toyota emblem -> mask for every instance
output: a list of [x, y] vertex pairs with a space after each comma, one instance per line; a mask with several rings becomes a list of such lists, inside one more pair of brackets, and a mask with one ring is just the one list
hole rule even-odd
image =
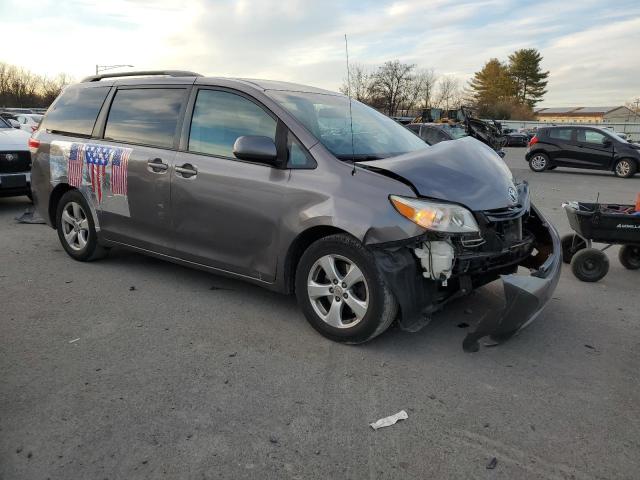
[[518, 199], [518, 195], [516, 189], [513, 187], [509, 187], [508, 190], [509, 197], [514, 204], [516, 203]]

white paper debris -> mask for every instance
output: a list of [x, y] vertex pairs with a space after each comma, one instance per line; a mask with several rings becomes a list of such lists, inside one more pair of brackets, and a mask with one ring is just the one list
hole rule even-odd
[[408, 414], [403, 410], [393, 415], [381, 419], [369, 425], [375, 430], [393, 425], [400, 420], [404, 420], [408, 418]]
[[71, 344], [80, 340], [80, 338], [76, 338], [76, 339], [71, 340], [67, 343], [70, 343]]

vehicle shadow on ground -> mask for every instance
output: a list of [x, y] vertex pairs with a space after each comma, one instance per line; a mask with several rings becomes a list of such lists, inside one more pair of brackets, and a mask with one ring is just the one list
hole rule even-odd
[[[291, 330], [290, 334], [297, 335], [293, 329], [305, 329], [302, 333], [317, 337], [317, 341], [328, 341], [319, 336], [306, 321], [303, 314], [298, 307], [295, 295], [284, 295], [243, 281], [180, 265], [120, 248], [114, 247], [108, 257], [99, 262], [100, 267], [110, 270], [142, 270], [141, 276], [157, 278], [161, 283], [178, 284], [194, 292], [202, 292], [202, 295], [215, 294], [235, 297], [241, 306], [250, 302], [255, 309], [269, 308], [273, 314], [259, 321], [272, 323], [270, 328]], [[418, 352], [431, 347], [445, 348], [457, 352], [462, 350], [462, 342], [467, 333], [472, 332], [480, 320], [490, 312], [504, 307], [501, 282], [497, 281], [475, 291], [470, 295], [451, 302], [443, 311], [434, 314], [430, 322], [417, 332], [405, 332], [395, 323], [384, 333], [367, 343], [359, 346], [348, 346], [345, 348], [362, 348], [381, 351], [409, 349]]]
[[640, 179], [640, 175], [636, 175], [633, 177], [627, 178], [625, 179], [616, 177], [612, 172], [599, 170], [587, 170], [573, 169], [559, 170], [563, 167], [557, 167], [559, 168], [552, 171], [545, 171], [544, 174], [547, 175], [561, 174], [562, 175], [575, 175], [589, 177], [606, 177], [618, 180], [629, 180], [633, 179], [635, 180]]

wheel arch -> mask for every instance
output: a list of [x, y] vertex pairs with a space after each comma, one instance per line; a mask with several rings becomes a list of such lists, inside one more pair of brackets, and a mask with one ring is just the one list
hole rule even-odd
[[64, 194], [70, 191], [75, 190], [79, 191], [85, 198], [89, 207], [93, 219], [95, 231], [99, 232], [100, 230], [97, 213], [94, 206], [91, 201], [83, 191], [65, 183], [60, 183], [54, 187], [49, 197], [48, 213], [52, 228], [57, 229], [56, 220], [56, 216], [59, 203]]
[[298, 235], [291, 243], [287, 251], [284, 263], [284, 280], [283, 285], [285, 293], [293, 293], [295, 289], [295, 275], [298, 264], [303, 254], [310, 245], [321, 238], [336, 234], [344, 234], [354, 237], [351, 233], [338, 227], [326, 225], [316, 225], [305, 230]]

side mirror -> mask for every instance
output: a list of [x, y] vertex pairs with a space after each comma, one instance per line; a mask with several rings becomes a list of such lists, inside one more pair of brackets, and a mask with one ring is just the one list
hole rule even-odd
[[271, 138], [264, 136], [241, 136], [236, 139], [233, 148], [233, 153], [237, 159], [264, 163], [273, 164], [277, 163], [277, 152], [275, 143]]
[[602, 142], [602, 145], [606, 148], [610, 147], [612, 145], [612, 141], [610, 139], [606, 138], [604, 138]]
[[15, 120], [13, 119], [8, 119], [9, 124], [14, 128], [19, 129], [21, 128], [21, 124]]

